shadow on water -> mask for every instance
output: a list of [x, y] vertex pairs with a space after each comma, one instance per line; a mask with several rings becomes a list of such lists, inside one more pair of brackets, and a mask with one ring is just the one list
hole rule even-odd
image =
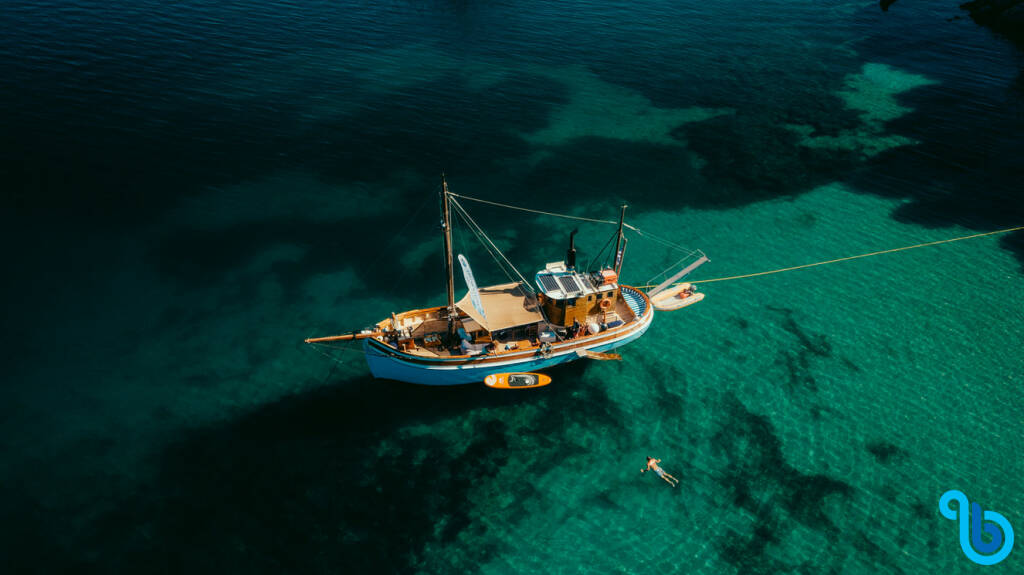
[[[971, 45], [955, 57], [963, 61], [950, 65], [949, 61], [907, 71], [936, 77], [940, 84], [899, 95], [899, 102], [913, 111], [886, 124], [886, 132], [909, 135], [918, 142], [910, 146], [895, 148], [881, 154], [851, 175], [847, 182], [857, 191], [909, 200], [894, 212], [895, 220], [934, 228], [956, 226], [982, 232], [1024, 225], [1024, 191], [1019, 184], [1024, 178], [1024, 166], [1019, 159], [1019, 151], [1024, 145], [1024, 91], [1020, 90], [1022, 73], [1005, 85], [992, 84], [994, 77], [962, 72], [970, 67], [979, 50], [989, 50], [998, 55], [1003, 49], [997, 45], [981, 47]], [[898, 69], [905, 66], [896, 57], [909, 40], [899, 35], [878, 34], [857, 43], [856, 47], [868, 61], [889, 62]], [[1024, 233], [1020, 231], [1000, 236], [1000, 244], [1024, 264]], [[992, 62], [979, 62], [978, 66], [999, 66]], [[911, 41], [927, 42], [931, 40], [914, 36]]]
[[[864, 62], [889, 63], [896, 69], [938, 80], [938, 84], [893, 95], [899, 105], [909, 109], [904, 116], [885, 122], [880, 131], [871, 134], [858, 145], [871, 145], [893, 135], [915, 139], [913, 144], [891, 148], [872, 156], [853, 149], [817, 149], [801, 145], [800, 139], [787, 125], [813, 125], [815, 136], [835, 136], [860, 129], [859, 112], [849, 109], [839, 95], [845, 89], [840, 76], [828, 79], [825, 93], [814, 91], [815, 101], [786, 96], [784, 109], [772, 109], [757, 101], [739, 104], [735, 113], [684, 127], [691, 150], [705, 161], [700, 171], [707, 193], [687, 200], [690, 205], [728, 208], [779, 197], [796, 197], [823, 184], [842, 181], [851, 191], [908, 200], [892, 214], [897, 221], [935, 228], [958, 226], [982, 232], [1024, 225], [1024, 203], [1019, 182], [1024, 180], [1024, 167], [1017, 152], [1024, 146], [1021, 111], [1024, 107], [1024, 74], [1019, 74], [1005, 86], [990, 86], [976, 76], [960, 77], [947, 62], [916, 70], [898, 57], [909, 42], [933, 42], [931, 32], [921, 31], [911, 38], [882, 32], [871, 34], [853, 45], [860, 57], [845, 64], [852, 75]], [[1024, 231], [1000, 236], [1000, 244], [1024, 264]], [[965, 52], [963, 59], [976, 58], [975, 52]], [[766, 95], [780, 89], [773, 85]]]
[[907, 452], [902, 448], [888, 441], [882, 440], [869, 441], [865, 446], [866, 450], [873, 456], [878, 463], [885, 464], [900, 462], [906, 460], [909, 456]]
[[818, 392], [818, 384], [812, 372], [812, 360], [819, 358], [830, 358], [832, 354], [832, 348], [826, 335], [810, 333], [798, 323], [794, 317], [795, 313], [793, 309], [777, 307], [768, 305], [766, 309], [782, 315], [781, 325], [782, 329], [792, 335], [796, 341], [792, 350], [780, 350], [779, 357], [776, 361], [784, 365], [788, 376], [785, 381], [787, 391], [799, 396], [803, 392]]
[[[796, 133], [786, 128], [787, 123], [800, 123], [804, 116], [796, 113], [782, 117], [766, 116], [764, 110], [757, 108], [687, 126], [685, 131], [693, 149], [705, 162], [700, 174], [707, 180], [702, 194], [690, 200], [693, 206], [715, 209], [729, 209], [776, 198], [795, 197], [836, 180], [836, 175], [856, 166], [857, 155], [853, 152], [810, 148], [799, 145]], [[833, 113], [814, 118], [819, 133], [830, 134], [839, 129], [833, 122], [852, 121], [850, 112], [835, 109]], [[822, 117], [829, 119], [824, 124]]]
[[[807, 473], [791, 465], [785, 458], [781, 437], [769, 419], [750, 410], [735, 395], [725, 396], [719, 428], [711, 438], [712, 453], [726, 460], [720, 471], [711, 475], [735, 508], [745, 527], [727, 529], [718, 544], [721, 557], [740, 572], [755, 575], [781, 573], [841, 573], [852, 559], [891, 573], [905, 573], [900, 564], [901, 552], [914, 537], [879, 538], [852, 527], [848, 515], [857, 502], [858, 490], [847, 482], [824, 473]], [[807, 530], [812, 530], [831, 549], [814, 560], [796, 563], [787, 560], [785, 550], [792, 550], [793, 538], [807, 538]], [[905, 462], [910, 456], [905, 450], [885, 440], [874, 440], [864, 446], [879, 465], [884, 466]], [[932, 520], [934, 512], [926, 503], [916, 502], [910, 505], [899, 504], [895, 507], [905, 520], [908, 532], [918, 528], [920, 523]], [[890, 493], [886, 498], [895, 502], [899, 497]]]
[[752, 515], [754, 520], [749, 532], [730, 531], [720, 545], [722, 557], [742, 572], [756, 574], [776, 573], [799, 567], [787, 565], [773, 554], [773, 547], [803, 526], [814, 530], [833, 543], [840, 535], [827, 510], [831, 502], [848, 504], [855, 494], [855, 489], [850, 484], [824, 474], [806, 474], [788, 463], [783, 454], [781, 441], [769, 419], [754, 413], [744, 406], [735, 396], [730, 395], [725, 399], [724, 416], [720, 429], [711, 439], [713, 453], [727, 458], [727, 464], [715, 479], [731, 500], [734, 506]]
[[[564, 103], [569, 86], [526, 74], [475, 90], [456, 74], [401, 88], [354, 111], [304, 122], [309, 102], [270, 91], [241, 100], [189, 97], [188, 90], [167, 90], [176, 79], [195, 91], [202, 68], [196, 64], [167, 70], [167, 77], [150, 78], [144, 68], [90, 68], [104, 90], [85, 82], [71, 89], [41, 71], [21, 71], [20, 83], [34, 87], [35, 98], [22, 97], [9, 102], [21, 112], [8, 127], [12, 137], [1, 169], [14, 192], [4, 199], [13, 212], [71, 221], [89, 219], [88, 225], [138, 226], [152, 221], [182, 197], [202, 193], [208, 187], [260, 180], [263, 176], [289, 170], [308, 170], [332, 185], [379, 180], [402, 167], [431, 183], [442, 168], [464, 177], [508, 172], [502, 161], [528, 158], [536, 149], [517, 135], [546, 127], [553, 104]], [[861, 165], [855, 153], [802, 147], [786, 124], [813, 124], [819, 136], [834, 134], [857, 123], [856, 114], [834, 97], [803, 97], [783, 110], [748, 107], [741, 94], [737, 113], [686, 126], [678, 131], [704, 163], [698, 169], [681, 155], [681, 147], [591, 137], [549, 149], [550, 156], [522, 174], [510, 174], [491, 189], [470, 192], [494, 199], [514, 192], [518, 203], [544, 206], [570, 181], [576, 188], [610, 197], [588, 197], [589, 202], [613, 201], [621, 189], [639, 210], [687, 207], [730, 208], [776, 197], [796, 196]], [[883, 153], [850, 181], [857, 190], [912, 198], [896, 216], [911, 221], [942, 226], [956, 223], [977, 229], [1016, 224], [1024, 216], [1012, 185], [1023, 175], [1014, 151], [1019, 148], [1021, 130], [978, 130], [992, 123], [992, 116], [967, 110], [954, 122], [936, 122], [914, 154], [898, 149]], [[901, 122], [918, 125], [929, 110], [958, 110], [939, 98], [928, 102], [913, 94], [920, 111], [890, 124], [893, 132], [902, 134]], [[369, 98], [350, 77], [335, 78], [336, 85], [310, 86], [313, 91], [343, 90], [347, 99]], [[905, 182], [898, 191], [880, 189], [876, 172], [891, 174]], [[1024, 239], [1018, 234], [1003, 239], [1004, 245], [1024, 258]], [[885, 39], [872, 37], [865, 54], [885, 53]], [[411, 202], [417, 191], [410, 189], [402, 200]]]
[[[116, 497], [114, 504], [59, 553], [52, 549], [65, 518], [52, 516], [53, 510], [29, 501], [16, 506], [4, 524], [18, 527], [15, 546], [8, 550], [15, 566], [50, 572], [260, 573], [301, 572], [403, 573], [454, 567], [462, 572], [492, 556], [503, 535], [487, 533], [487, 521], [512, 527], [525, 516], [525, 502], [544, 496], [528, 481], [502, 484], [499, 489], [489, 482], [513, 459], [550, 469], [551, 462], [586, 449], [565, 431], [581, 425], [618, 428], [624, 419], [596, 381], [588, 381], [585, 368], [568, 366], [551, 371], [555, 385], [527, 392], [497, 392], [481, 386], [428, 387], [362, 378], [280, 400], [227, 422], [185, 432], [153, 458], [156, 474], [152, 484], [132, 487]], [[519, 503], [509, 506], [485, 502], [495, 490]]]

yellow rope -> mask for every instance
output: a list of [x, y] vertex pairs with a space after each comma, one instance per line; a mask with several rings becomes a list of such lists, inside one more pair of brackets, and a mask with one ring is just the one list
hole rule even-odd
[[[912, 249], [1016, 231], [1024, 229], [1024, 225], [1001, 230], [942, 240], [852, 256], [808, 264], [755, 273], [712, 279], [692, 281], [688, 283], [709, 283], [754, 277], [779, 273], [829, 264]], [[451, 196], [500, 207], [545, 215], [598, 223], [619, 224], [615, 221], [595, 219], [543, 211], [517, 206], [451, 193]], [[668, 244], [679, 249], [683, 248], [624, 223], [625, 227], [651, 239]], [[644, 289], [656, 287], [657, 283], [633, 287]], [[672, 285], [679, 285], [687, 282], [678, 282]]]
[[[874, 252], [813, 263], [762, 272], [726, 277], [692, 281], [688, 283], [707, 283], [754, 277], [813, 267], [845, 261], [924, 247], [970, 239], [1022, 230], [1024, 226], [1019, 226], [1013, 228], [936, 241]], [[635, 286], [644, 289], [655, 288], [655, 284]], [[678, 282], [676, 285], [686, 282]]]

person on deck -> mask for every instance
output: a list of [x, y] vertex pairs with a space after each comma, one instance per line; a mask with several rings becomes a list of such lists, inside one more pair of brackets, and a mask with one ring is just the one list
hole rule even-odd
[[649, 469], [654, 471], [657, 475], [674, 487], [678, 484], [679, 480], [666, 472], [657, 464], [661, 462], [661, 459], [655, 459], [649, 456], [647, 458], [647, 464], [646, 468], [640, 470], [642, 474]]

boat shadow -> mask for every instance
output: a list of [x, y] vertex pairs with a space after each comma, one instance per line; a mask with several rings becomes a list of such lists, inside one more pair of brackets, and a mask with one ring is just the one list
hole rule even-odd
[[[76, 542], [72, 562], [53, 566], [77, 571], [145, 572], [157, 564], [172, 572], [376, 572], [406, 572], [444, 568], [453, 560], [445, 554], [445, 565], [432, 565], [427, 547], [445, 546], [458, 538], [456, 563], [484, 561], [498, 538], [488, 536], [479, 518], [482, 511], [469, 504], [471, 492], [496, 474], [514, 454], [510, 439], [526, 431], [555, 435], [592, 411], [587, 407], [511, 422], [515, 413], [545, 411], [516, 407], [529, 402], [580, 404], [580, 396], [610, 414], [604, 392], [582, 391], [585, 368], [551, 370], [557, 384], [534, 390], [496, 391], [481, 385], [431, 387], [365, 378], [344, 380], [267, 404], [233, 420], [187, 431], [154, 457], [156, 473], [151, 483], [122, 498], [112, 511], [99, 518], [85, 540]], [[534, 488], [526, 481], [506, 488], [516, 498], [531, 498]], [[546, 437], [537, 443], [538, 450], [560, 450], [555, 440]], [[522, 511], [498, 510], [511, 523]]]

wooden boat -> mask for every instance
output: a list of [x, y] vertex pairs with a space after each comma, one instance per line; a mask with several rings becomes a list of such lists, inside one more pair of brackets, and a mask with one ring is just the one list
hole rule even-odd
[[651, 296], [651, 301], [657, 311], [670, 311], [683, 308], [698, 302], [704, 299], [705, 294], [697, 292], [691, 283], [684, 283]]
[[[340, 341], [361, 340], [368, 367], [374, 377], [430, 385], [449, 385], [479, 382], [494, 373], [533, 372], [586, 357], [594, 359], [617, 359], [619, 355], [605, 353], [643, 336], [653, 320], [654, 307], [643, 290], [618, 283], [626, 241], [623, 231], [626, 205], [621, 209], [616, 235], [609, 238], [606, 249], [615, 238], [615, 251], [608, 254], [612, 263], [593, 270], [576, 267], [575, 230], [569, 234], [569, 247], [564, 261], [549, 263], [535, 273], [533, 286], [515, 269], [460, 204], [459, 199], [481, 202], [519, 210], [531, 210], [450, 193], [442, 176], [441, 204], [443, 241], [446, 265], [447, 305], [395, 313], [360, 332], [306, 339], [307, 344], [327, 345]], [[467, 259], [458, 255], [468, 292], [461, 300], [455, 301], [451, 224], [453, 215], [459, 216], [490, 252], [499, 255], [519, 280], [478, 289]]]
[[501, 373], [488, 375], [483, 382], [489, 387], [496, 389], [519, 389], [541, 387], [548, 385], [551, 381], [550, 377], [544, 374], [536, 373]]

